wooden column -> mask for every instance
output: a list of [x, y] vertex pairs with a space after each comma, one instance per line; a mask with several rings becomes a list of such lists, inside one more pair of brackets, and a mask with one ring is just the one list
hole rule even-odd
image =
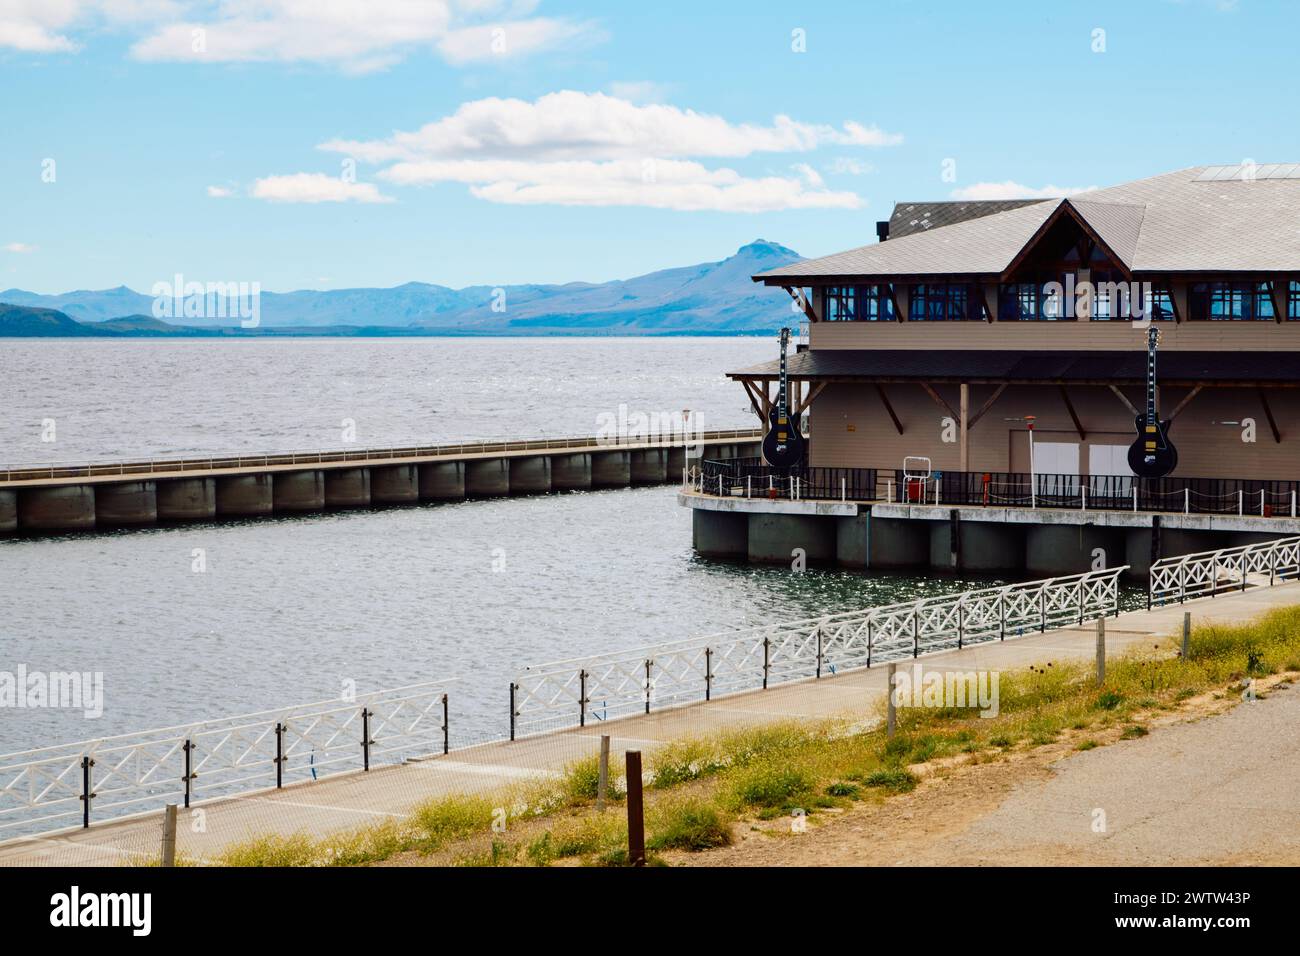
[[960, 471], [965, 472], [969, 471], [968, 446], [969, 392], [969, 385], [964, 382], [960, 384], [960, 404], [959, 408], [960, 436]]

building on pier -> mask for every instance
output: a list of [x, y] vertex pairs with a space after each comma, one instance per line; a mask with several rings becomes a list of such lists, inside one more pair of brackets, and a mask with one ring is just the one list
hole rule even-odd
[[[763, 272], [754, 281], [787, 289], [807, 319], [808, 339], [788, 361], [791, 406], [809, 420], [806, 462], [797, 475], [774, 474], [759, 461], [710, 462], [698, 482], [697, 512], [720, 513], [708, 497], [741, 498], [769, 517], [748, 520], [751, 533], [790, 505], [860, 506], [854, 517], [914, 515], [932, 525], [929, 546], [904, 542], [879, 555], [881, 564], [906, 553], [935, 565], [1046, 571], [1084, 570], [1099, 549], [1141, 569], [1153, 554], [1229, 544], [1232, 535], [1295, 533], [1300, 454], [1300, 165], [1246, 165], [1190, 168], [1062, 199], [897, 204], [871, 245]], [[1178, 452], [1177, 468], [1161, 479], [1135, 477], [1126, 457], [1148, 397], [1148, 325], [1160, 330], [1154, 397]], [[778, 361], [730, 372], [763, 420], [777, 397]], [[697, 547], [734, 554], [739, 524], [716, 517], [697, 520]], [[874, 563], [862, 544], [822, 534], [811, 551], [856, 563]], [[770, 529], [745, 544], [749, 558], [786, 556], [785, 535]], [[959, 547], [958, 508], [973, 511], [968, 537], [989, 539], [986, 547]], [[1016, 533], [991, 531], [995, 509], [1004, 528], [1010, 511]], [[1104, 522], [1129, 522], [1122, 545]], [[1062, 551], [1065, 521], [1078, 544]]]

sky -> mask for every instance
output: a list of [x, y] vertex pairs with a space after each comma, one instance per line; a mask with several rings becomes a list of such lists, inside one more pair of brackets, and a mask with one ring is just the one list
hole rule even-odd
[[126, 286], [146, 291], [161, 280], [259, 282], [264, 291], [384, 286], [420, 281], [451, 286], [600, 281], [724, 258], [758, 237], [815, 257], [869, 243], [895, 201], [1060, 195], [1204, 163], [1299, 162], [1295, 49], [1300, 5], [1281, 0], [994, 1], [862, 0], [856, 2], [463, 0], [0, 0], [0, 286], [47, 293]]

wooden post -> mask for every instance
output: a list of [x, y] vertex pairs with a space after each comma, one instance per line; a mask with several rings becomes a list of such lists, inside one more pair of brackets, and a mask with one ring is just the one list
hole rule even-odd
[[610, 744], [610, 735], [601, 735], [598, 779], [597, 800], [597, 811], [604, 811], [607, 793]]
[[1096, 622], [1096, 660], [1097, 682], [1098, 686], [1102, 686], [1105, 681], [1106, 654], [1105, 645], [1105, 617], [1099, 617]]
[[969, 384], [962, 382], [960, 386], [959, 410], [960, 418], [959, 438], [960, 442], [960, 471], [964, 473], [968, 471], [968, 431], [969, 409]]
[[1182, 638], [1181, 655], [1184, 660], [1188, 659], [1191, 629], [1191, 611], [1184, 612]]
[[627, 816], [628, 822], [628, 863], [632, 866], [645, 866], [645, 841], [643, 809], [641, 751], [626, 751], [626, 762]]
[[887, 673], [887, 682], [888, 686], [887, 699], [887, 738], [892, 739], [895, 734], [897, 721], [895, 696], [894, 692], [896, 667], [895, 663], [889, 663]]
[[175, 867], [175, 862], [177, 819], [177, 805], [168, 803], [165, 808], [164, 816], [160, 866], [165, 867]]

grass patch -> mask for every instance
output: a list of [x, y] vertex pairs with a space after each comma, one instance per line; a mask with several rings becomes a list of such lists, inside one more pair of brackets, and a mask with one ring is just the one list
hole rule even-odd
[[905, 793], [914, 790], [919, 782], [917, 777], [908, 770], [900, 768], [878, 770], [867, 775], [863, 781], [865, 786], [884, 789], [892, 793]]
[[731, 820], [712, 803], [702, 799], [692, 798], [670, 803], [657, 809], [651, 820], [646, 846], [651, 850], [677, 849], [695, 852], [730, 845], [732, 841]]

